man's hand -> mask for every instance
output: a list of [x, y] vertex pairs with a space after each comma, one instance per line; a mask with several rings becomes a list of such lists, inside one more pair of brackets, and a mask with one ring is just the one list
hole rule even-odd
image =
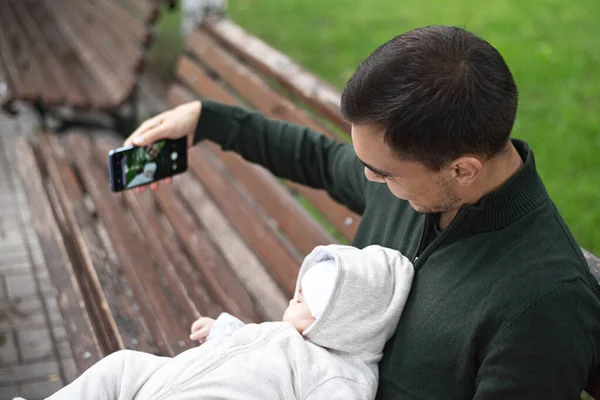
[[[126, 146], [145, 146], [162, 139], [177, 139], [188, 136], [187, 144], [189, 149], [193, 144], [194, 135], [201, 111], [201, 105], [200, 101], [194, 101], [179, 106], [167, 111], [145, 121], [127, 139], [124, 144]], [[157, 182], [150, 184], [150, 190], [156, 190], [159, 185]], [[140, 187], [135, 190], [142, 193], [146, 188]], [[171, 182], [171, 177], [165, 181]]]
[[205, 317], [201, 317], [192, 324], [191, 329], [190, 340], [198, 340], [202, 343], [204, 343], [210, 332], [215, 323], [215, 319]]

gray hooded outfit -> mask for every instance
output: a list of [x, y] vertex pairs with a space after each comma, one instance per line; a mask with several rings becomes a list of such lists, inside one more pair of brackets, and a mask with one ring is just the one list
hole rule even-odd
[[311, 268], [324, 260], [333, 259], [338, 267], [335, 285], [322, 315], [301, 335], [289, 322], [271, 322], [244, 325], [226, 338], [213, 340], [172, 358], [160, 357], [128, 350], [113, 353], [97, 363], [71, 384], [48, 399], [55, 400], [63, 399], [110, 400], [156, 400], [239, 399], [370, 400], [375, 398], [378, 379], [378, 364], [384, 346], [395, 330], [411, 286], [414, 270], [409, 260], [396, 251], [377, 246], [370, 246], [362, 250], [347, 246], [332, 245], [318, 247], [303, 261], [296, 287], [296, 294], [300, 289], [301, 277]]

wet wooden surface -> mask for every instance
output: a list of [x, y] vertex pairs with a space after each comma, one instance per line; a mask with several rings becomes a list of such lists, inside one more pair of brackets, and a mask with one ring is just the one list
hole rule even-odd
[[[5, 397], [21, 396], [30, 399], [41, 399], [51, 394], [78, 376], [78, 367], [85, 368], [99, 358], [99, 349], [93, 335], [85, 334], [91, 332], [91, 318], [87, 315], [76, 285], [71, 278], [72, 274], [62, 272], [74, 267], [66, 259], [64, 243], [57, 232], [58, 226], [53, 220], [48, 199], [41, 195], [40, 177], [33, 168], [31, 155], [18, 144], [22, 137], [34, 133], [36, 126], [35, 119], [29, 110], [23, 109], [17, 120], [0, 111], [0, 167], [3, 172], [0, 176], [0, 393]], [[82, 333], [82, 337], [72, 338], [68, 333], [73, 328]], [[23, 184], [25, 177], [30, 184], [26, 190]]]
[[24, 100], [42, 104], [47, 108], [68, 105], [73, 107], [100, 110], [115, 110], [131, 98], [137, 79], [137, 75], [144, 63], [145, 51], [152, 37], [151, 25], [158, 15], [159, 2], [152, 0], [2, 0], [0, 4], [0, 23], [4, 32], [0, 37], [0, 65], [6, 66], [0, 73], [0, 83], [7, 86], [0, 95], [0, 106], [8, 107], [16, 100]]

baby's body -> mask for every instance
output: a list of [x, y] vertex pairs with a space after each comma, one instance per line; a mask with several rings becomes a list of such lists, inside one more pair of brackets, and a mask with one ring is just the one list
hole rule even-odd
[[[208, 399], [374, 399], [377, 387], [378, 365], [383, 347], [394, 331], [410, 289], [413, 273], [412, 264], [396, 251], [374, 246], [361, 250], [347, 246], [331, 246], [316, 248], [305, 260], [300, 271], [295, 295], [284, 315], [283, 321], [244, 325], [240, 322], [229, 333], [216, 337], [216, 328], [210, 340], [173, 358], [167, 358], [126, 350], [115, 353], [97, 363], [70, 385], [53, 395], [50, 399], [145, 400], [175, 399], [179, 400]], [[203, 339], [209, 336], [214, 320], [198, 320], [193, 335]], [[334, 267], [334, 273], [316, 274], [326, 262]], [[331, 283], [328, 294], [322, 298], [324, 280]], [[216, 325], [231, 317], [223, 316]], [[328, 274], [332, 279], [319, 279]]]

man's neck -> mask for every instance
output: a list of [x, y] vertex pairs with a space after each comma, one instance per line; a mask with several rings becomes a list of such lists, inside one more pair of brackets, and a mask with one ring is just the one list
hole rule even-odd
[[[465, 201], [461, 204], [474, 204], [487, 194], [492, 192], [498, 189], [525, 164], [511, 141], [506, 151], [507, 153], [492, 162], [487, 168], [489, 174], [482, 187], [470, 198]], [[446, 229], [450, 224], [456, 215], [460, 207], [460, 204], [457, 208], [441, 213], [439, 225], [441, 229]]]

